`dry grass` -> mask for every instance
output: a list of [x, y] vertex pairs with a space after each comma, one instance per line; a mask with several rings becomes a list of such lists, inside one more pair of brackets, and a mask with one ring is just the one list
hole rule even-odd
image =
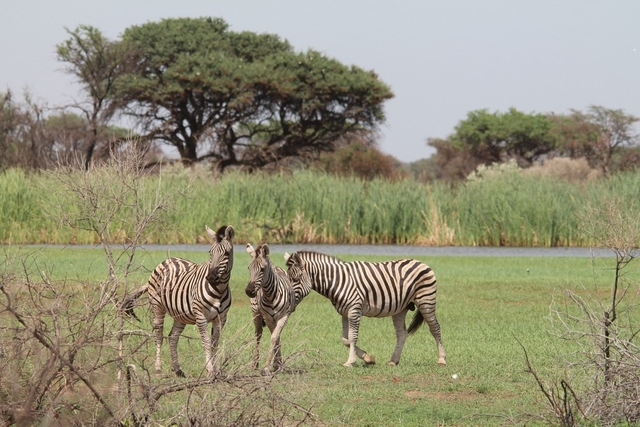
[[541, 165], [535, 165], [523, 171], [526, 174], [536, 176], [543, 176], [562, 179], [571, 182], [578, 183], [591, 181], [601, 177], [601, 172], [596, 169], [592, 168], [584, 158], [575, 159], [560, 157], [545, 160]]

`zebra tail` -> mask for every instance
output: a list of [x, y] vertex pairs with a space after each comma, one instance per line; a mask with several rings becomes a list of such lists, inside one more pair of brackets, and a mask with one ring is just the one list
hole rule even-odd
[[140, 322], [140, 320], [136, 315], [134, 311], [135, 305], [136, 302], [141, 295], [147, 291], [148, 285], [149, 284], [145, 284], [130, 294], [126, 295], [122, 303], [121, 308], [122, 312], [127, 315], [133, 318]]
[[412, 334], [416, 332], [424, 322], [424, 318], [420, 310], [416, 310], [416, 312], [412, 320], [408, 329], [407, 330], [409, 334]]

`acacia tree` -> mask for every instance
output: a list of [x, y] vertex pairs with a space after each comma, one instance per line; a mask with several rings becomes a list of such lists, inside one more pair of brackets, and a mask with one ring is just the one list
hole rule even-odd
[[[95, 133], [90, 123], [85, 117], [66, 111], [62, 111], [55, 114], [49, 115], [44, 122], [43, 144], [52, 152], [51, 161], [59, 166], [68, 165], [75, 165], [81, 157], [79, 153], [86, 153], [87, 148], [93, 145], [98, 141], [124, 141], [130, 134], [129, 130], [114, 126], [99, 126]], [[92, 160], [104, 160], [110, 157], [114, 151], [111, 144], [98, 144], [96, 148], [91, 150], [92, 154], [84, 157], [84, 164], [85, 170]]]
[[334, 152], [321, 155], [319, 159], [315, 164], [316, 167], [327, 172], [340, 175], [354, 175], [366, 180], [371, 180], [380, 177], [391, 178], [391, 179], [403, 176], [403, 172], [400, 167], [397, 160], [392, 157], [381, 152], [376, 148], [369, 145], [364, 141], [354, 141], [337, 149]]
[[23, 103], [14, 101], [12, 93], [8, 91], [0, 94], [0, 168], [15, 166], [37, 169], [46, 167], [55, 156], [55, 151], [46, 143], [46, 118], [47, 106], [34, 101], [29, 93], [25, 91]]
[[477, 110], [469, 113], [466, 120], [461, 121], [456, 127], [451, 139], [455, 146], [471, 150], [475, 155], [485, 163], [502, 162], [513, 158], [523, 166], [532, 164], [535, 160], [552, 150], [557, 145], [557, 141], [550, 132], [552, 126], [547, 116], [540, 114], [527, 114], [512, 108], [506, 113], [490, 113], [486, 110]]
[[11, 92], [7, 91], [6, 93], [0, 93], [0, 168], [5, 168], [11, 166], [15, 160], [18, 149], [18, 145], [17, 141], [20, 127], [21, 117], [21, 112], [13, 99]]
[[491, 113], [485, 109], [469, 112], [466, 119], [461, 121], [456, 125], [454, 133], [445, 139], [429, 139], [427, 143], [437, 149], [436, 163], [441, 170], [441, 175], [450, 179], [464, 178], [480, 164], [502, 163], [514, 158], [520, 166], [526, 167], [554, 150], [558, 144], [557, 134], [552, 133], [553, 123], [548, 116], [541, 114], [527, 114], [512, 108], [506, 113], [495, 112]]
[[101, 128], [105, 128], [116, 112], [117, 108], [117, 98], [113, 96], [114, 86], [118, 78], [125, 72], [131, 64], [128, 52], [122, 49], [122, 45], [106, 39], [98, 29], [90, 26], [81, 25], [72, 31], [67, 29], [70, 38], [57, 46], [57, 59], [68, 64], [65, 72], [75, 76], [85, 92], [87, 97], [84, 102], [74, 102], [72, 107], [80, 110], [86, 118], [89, 125], [89, 135], [85, 150], [85, 168], [89, 169], [95, 149], [101, 139]]
[[434, 175], [436, 179], [440, 179], [451, 182], [462, 180], [471, 174], [483, 162], [475, 156], [471, 150], [454, 146], [450, 139], [434, 138], [430, 138], [426, 141], [429, 145], [437, 150], [433, 157]]
[[226, 22], [218, 18], [180, 18], [130, 27], [123, 33], [122, 42], [128, 51], [134, 53], [136, 67], [119, 82], [117, 97], [126, 104], [126, 112], [136, 118], [146, 134], [175, 147], [186, 164], [210, 158], [219, 171], [233, 165], [257, 168], [293, 157], [307, 157], [335, 149], [338, 142], [353, 134], [372, 131], [384, 120], [382, 103], [393, 96], [389, 87], [378, 79], [376, 74], [354, 66], [348, 67], [317, 52], [296, 53], [288, 42], [275, 35], [230, 31]]
[[640, 121], [640, 118], [625, 113], [620, 109], [608, 109], [604, 107], [592, 105], [584, 115], [577, 111], [573, 114], [584, 117], [585, 121], [597, 127], [598, 131], [593, 146], [593, 150], [603, 172], [606, 176], [610, 173], [612, 158], [615, 153], [626, 147], [631, 147], [637, 145], [640, 137], [634, 130], [634, 126], [636, 122]]
[[541, 114], [526, 114], [511, 108], [507, 113], [490, 113], [486, 110], [478, 110], [470, 112], [465, 120], [459, 122], [453, 134], [445, 139], [428, 139], [428, 144], [436, 149], [435, 162], [440, 177], [453, 180], [465, 177], [480, 164], [500, 163], [514, 158], [522, 167], [530, 166], [535, 161], [548, 157], [556, 157], [585, 158], [592, 167], [601, 169], [605, 175], [609, 174], [612, 167], [616, 168], [616, 156], [625, 158], [618, 166], [622, 168], [630, 168], [637, 164], [638, 155], [636, 149], [640, 137], [634, 131], [634, 126], [640, 119], [626, 114], [621, 110], [608, 109], [600, 106], [591, 106], [586, 113], [574, 109], [570, 115]]

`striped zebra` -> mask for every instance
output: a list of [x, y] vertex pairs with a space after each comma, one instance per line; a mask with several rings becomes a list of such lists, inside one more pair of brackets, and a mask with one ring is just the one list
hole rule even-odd
[[252, 258], [248, 266], [250, 278], [245, 291], [250, 298], [255, 331], [256, 344], [253, 355], [253, 365], [256, 370], [259, 364], [259, 347], [262, 335], [263, 325], [267, 326], [271, 333], [270, 347], [265, 366], [262, 371], [262, 375], [268, 375], [275, 367], [275, 371], [281, 369], [283, 365], [280, 342], [280, 335], [288, 320], [289, 316], [295, 309], [295, 294], [287, 274], [283, 269], [272, 264], [269, 255], [269, 248], [267, 244], [260, 245], [255, 250], [250, 243], [245, 248]]
[[[434, 271], [425, 264], [416, 260], [407, 259], [376, 263], [359, 261], [351, 262], [344, 262], [332, 256], [310, 251], [301, 251], [285, 255], [289, 278], [295, 287], [301, 287], [307, 294], [311, 288], [329, 299], [342, 317], [342, 341], [350, 350], [348, 359], [344, 366], [354, 366], [357, 356], [369, 364], [375, 364], [375, 358], [356, 346], [361, 316], [382, 317], [392, 316], [397, 338], [397, 343], [388, 365], [395, 365], [399, 363], [404, 344], [408, 333], [413, 333], [426, 321], [437, 344], [439, 364], [446, 365], [446, 356], [441, 337], [440, 327], [436, 317], [436, 281]], [[408, 329], [405, 324], [405, 318], [408, 311], [417, 309], [418, 309]]]
[[[155, 370], [157, 374], [161, 374], [161, 348], [163, 340], [164, 315], [169, 314], [173, 319], [173, 326], [168, 337], [169, 341], [173, 372], [180, 377], [185, 377], [178, 362], [177, 347], [179, 338], [187, 324], [196, 325], [200, 334], [205, 356], [205, 366], [210, 375], [214, 374], [214, 359], [220, 334], [226, 322], [227, 313], [231, 304], [231, 293], [229, 289], [230, 274], [233, 266], [233, 238], [235, 233], [233, 226], [222, 226], [215, 232], [205, 225], [207, 233], [214, 241], [209, 251], [211, 259], [199, 264], [180, 258], [170, 258], [159, 264], [152, 273], [147, 283], [128, 297], [124, 304], [126, 312], [135, 317], [133, 310], [136, 301], [144, 292], [148, 292], [153, 319], [153, 329], [156, 341], [156, 353]], [[211, 336], [207, 332], [207, 325], [212, 322]]]

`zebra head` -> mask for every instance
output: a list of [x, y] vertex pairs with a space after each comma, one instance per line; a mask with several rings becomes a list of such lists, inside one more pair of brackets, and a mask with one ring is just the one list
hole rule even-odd
[[233, 226], [222, 226], [215, 232], [206, 225], [206, 230], [209, 235], [214, 241], [209, 251], [210, 255], [209, 268], [206, 278], [209, 283], [216, 288], [219, 285], [228, 285], [233, 264], [233, 244], [232, 240], [235, 234]]
[[301, 255], [297, 251], [291, 255], [287, 253], [284, 254], [284, 258], [287, 266], [288, 267], [287, 274], [294, 290], [296, 301], [296, 305], [305, 297], [309, 294], [312, 288], [312, 281], [308, 269], [308, 265]]
[[255, 250], [249, 242], [246, 247], [247, 252], [251, 255], [252, 259], [250, 262], [248, 267], [250, 275], [250, 279], [244, 292], [251, 298], [255, 297], [259, 288], [262, 284], [265, 271], [268, 267], [270, 262], [269, 257], [269, 248], [267, 244], [260, 245]]

